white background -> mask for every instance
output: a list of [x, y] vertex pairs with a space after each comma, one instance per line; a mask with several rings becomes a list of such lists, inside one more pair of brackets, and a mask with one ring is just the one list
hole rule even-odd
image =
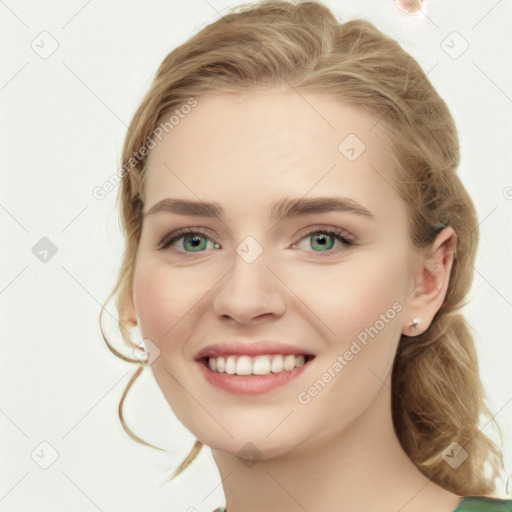
[[[148, 369], [128, 395], [127, 421], [142, 438], [173, 451], [168, 455], [132, 442], [123, 432], [117, 418], [117, 404], [134, 367], [115, 358], [105, 347], [97, 325], [100, 307], [113, 286], [123, 248], [114, 207], [115, 191], [100, 201], [91, 192], [115, 173], [126, 127], [161, 60], [178, 45], [238, 2], [215, 0], [168, 1], [73, 0], [66, 1], [0, 0], [1, 43], [3, 63], [0, 81], [2, 172], [3, 185], [0, 190], [0, 218], [2, 222], [0, 292], [2, 337], [0, 416], [1, 455], [0, 511], [106, 511], [125, 510], [210, 511], [224, 502], [220, 479], [208, 449], [204, 448], [198, 461], [174, 482], [160, 487], [165, 468], [178, 464], [191, 448], [194, 438], [174, 417]], [[511, 39], [512, 3], [508, 0], [455, 1], [431, 0], [424, 15], [410, 18], [385, 0], [326, 2], [343, 21], [360, 15], [400, 42], [419, 62], [450, 107], [462, 140], [460, 174], [475, 202], [481, 222], [481, 241], [467, 316], [474, 329], [484, 385], [488, 391], [489, 405], [503, 429], [508, 473], [512, 467], [512, 272], [510, 267], [512, 214], [512, 51]], [[31, 250], [42, 237], [50, 238], [58, 252], [44, 264]], [[43, 59], [33, 48], [48, 52], [52, 44], [59, 44], [54, 54]], [[36, 461], [50, 463], [53, 449], [59, 454], [57, 460], [45, 470]], [[464, 39], [469, 46], [457, 59], [452, 56], [463, 48]], [[105, 326], [115, 325], [107, 313]]]

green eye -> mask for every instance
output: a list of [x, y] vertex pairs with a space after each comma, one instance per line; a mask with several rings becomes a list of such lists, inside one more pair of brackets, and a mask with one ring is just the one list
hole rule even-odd
[[207, 245], [207, 240], [205, 236], [200, 236], [194, 235], [196, 236], [183, 236], [183, 246], [187, 251], [196, 252], [201, 251], [205, 249]]
[[301, 249], [309, 252], [322, 253], [329, 255], [337, 253], [355, 244], [355, 243], [351, 238], [347, 238], [346, 232], [337, 228], [329, 227], [325, 227], [308, 233], [302, 237], [298, 244], [294, 244], [292, 247], [296, 249]]
[[[220, 249], [221, 245], [212, 240], [209, 235], [197, 230], [188, 230], [184, 229], [172, 233], [161, 240], [157, 247], [158, 249], [163, 250], [171, 247], [176, 252], [185, 254], [198, 253], [203, 252], [208, 249]], [[324, 229], [313, 231], [307, 234], [300, 240], [299, 244], [292, 245], [293, 248], [298, 248], [308, 251], [312, 249], [313, 252], [331, 254], [355, 244], [353, 240], [347, 239], [344, 232], [338, 229], [332, 228], [324, 228]], [[305, 243], [305, 247], [301, 246]]]
[[315, 251], [319, 251], [328, 250], [332, 249], [335, 243], [335, 237], [332, 235], [328, 235], [321, 233], [317, 234], [310, 235], [311, 245]]
[[[199, 231], [183, 230], [179, 230], [176, 232], [172, 233], [159, 242], [157, 249], [164, 250], [172, 246], [177, 245], [174, 249], [176, 252], [187, 253], [193, 253], [202, 252], [206, 249], [211, 248], [216, 249], [220, 249], [220, 244], [212, 241], [209, 236]], [[180, 241], [181, 239], [181, 243], [177, 243]]]

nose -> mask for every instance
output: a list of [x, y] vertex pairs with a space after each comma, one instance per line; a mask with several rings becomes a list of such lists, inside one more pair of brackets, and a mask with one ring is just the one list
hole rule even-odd
[[282, 316], [286, 309], [285, 287], [276, 275], [275, 271], [271, 271], [267, 266], [267, 259], [264, 251], [255, 261], [249, 262], [238, 254], [234, 255], [233, 267], [222, 280], [213, 299], [213, 312], [220, 318], [240, 324], [249, 324], [257, 322], [265, 318], [276, 318]]

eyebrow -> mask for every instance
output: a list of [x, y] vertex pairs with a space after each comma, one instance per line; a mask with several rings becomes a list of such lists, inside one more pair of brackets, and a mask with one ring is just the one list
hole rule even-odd
[[[325, 213], [333, 211], [340, 211], [350, 213], [371, 219], [375, 219], [375, 215], [362, 205], [349, 198], [329, 196], [324, 196], [313, 198], [283, 198], [276, 201], [271, 205], [270, 214], [271, 219], [275, 220], [311, 214]], [[224, 212], [223, 208], [219, 203], [202, 201], [167, 198], [160, 201], [150, 208], [143, 216], [146, 217], [161, 212], [167, 212], [187, 216], [222, 217]]]

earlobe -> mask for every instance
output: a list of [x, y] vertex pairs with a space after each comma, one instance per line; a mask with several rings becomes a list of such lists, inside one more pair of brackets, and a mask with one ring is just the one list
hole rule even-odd
[[418, 268], [418, 273], [413, 290], [409, 293], [407, 303], [410, 318], [409, 322], [403, 329], [402, 333], [407, 336], [415, 336], [427, 330], [437, 312], [441, 307], [447, 292], [451, 270], [455, 256], [457, 236], [452, 227], [446, 227], [437, 236], [428, 255], [423, 258]]
[[133, 294], [130, 290], [130, 292], [124, 299], [121, 304], [122, 317], [127, 324], [132, 327], [134, 327], [138, 324], [133, 299]]
[[420, 333], [419, 329], [421, 328], [421, 318], [416, 317], [402, 330], [402, 334], [413, 337], [414, 336]]

